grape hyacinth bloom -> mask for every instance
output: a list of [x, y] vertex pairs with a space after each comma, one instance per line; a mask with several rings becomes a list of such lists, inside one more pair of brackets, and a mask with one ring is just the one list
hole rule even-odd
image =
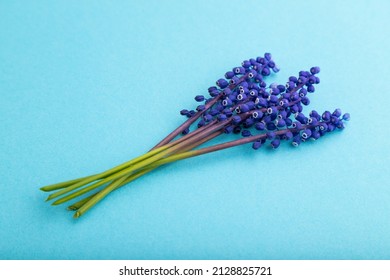
[[[306, 71], [301, 71], [295, 76], [290, 76], [287, 82], [281, 84], [275, 83], [267, 85], [266, 81], [268, 76], [279, 71], [279, 67], [275, 64], [270, 53], [266, 53], [263, 57], [253, 58], [243, 61], [241, 65], [233, 68], [216, 81], [216, 86], [211, 86], [208, 90], [209, 97], [202, 95], [196, 95], [194, 99], [198, 104], [195, 109], [182, 109], [179, 114], [187, 118], [182, 124], [159, 142], [148, 152], [129, 161], [101, 173], [43, 187], [40, 190], [54, 192], [48, 196], [47, 200], [55, 199], [52, 205], [58, 205], [80, 197], [86, 193], [90, 195], [70, 205], [67, 209], [76, 211], [73, 217], [78, 218], [111, 192], [135, 180], [160, 166], [180, 160], [213, 152], [244, 144], [250, 144], [255, 151], [268, 144], [275, 150], [286, 140], [296, 147], [309, 140], [316, 140], [335, 130], [344, 128], [344, 122], [350, 119], [349, 113], [343, 114], [340, 109], [319, 113], [313, 109], [307, 114], [303, 113], [304, 106], [309, 105], [311, 96], [320, 82], [318, 75], [320, 71], [320, 67], [313, 67]], [[201, 148], [197, 147], [215, 138], [220, 139], [220, 143]], [[230, 141], [223, 140], [225, 134], [237, 134], [238, 139]]]

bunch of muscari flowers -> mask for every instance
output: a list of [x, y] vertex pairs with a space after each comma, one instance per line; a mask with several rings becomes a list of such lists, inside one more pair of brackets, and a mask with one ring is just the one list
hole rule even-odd
[[[314, 110], [307, 116], [302, 113], [304, 106], [309, 105], [310, 101], [308, 95], [315, 91], [315, 87], [321, 80], [316, 76], [320, 71], [319, 67], [313, 67], [308, 71], [300, 71], [298, 75], [289, 77], [286, 84], [271, 83], [268, 87], [264, 79], [272, 73], [280, 71], [269, 53], [265, 53], [264, 57], [260, 57], [243, 61], [241, 66], [234, 68], [226, 73], [224, 78], [219, 79], [214, 86], [208, 89], [210, 96], [196, 95], [195, 100], [203, 103], [194, 110], [183, 109], [180, 113], [188, 118], [185, 122], [166, 137], [148, 152], [127, 162], [101, 173], [56, 184], [42, 187], [42, 191], [54, 191], [46, 200], [56, 199], [52, 205], [58, 205], [92, 192], [90, 195], [70, 205], [67, 209], [76, 211], [73, 217], [78, 218], [112, 191], [140, 177], [162, 165], [179, 160], [249, 143], [252, 143], [252, 148], [257, 150], [267, 142], [275, 149], [279, 147], [281, 141], [286, 140], [297, 146], [310, 139], [315, 140], [336, 129], [344, 129], [344, 121], [348, 121], [350, 117], [348, 113], [342, 115], [341, 110], [337, 108], [332, 114], [329, 110], [321, 114]], [[243, 135], [239, 139], [196, 149], [194, 149], [212, 139], [231, 133]], [[190, 132], [192, 126], [196, 127]]]

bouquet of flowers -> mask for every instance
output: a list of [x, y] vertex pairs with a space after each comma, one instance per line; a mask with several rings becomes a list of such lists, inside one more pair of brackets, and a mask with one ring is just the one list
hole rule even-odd
[[[81, 200], [70, 205], [67, 209], [75, 211], [74, 217], [78, 218], [111, 192], [129, 183], [155, 169], [163, 165], [188, 158], [240, 145], [251, 143], [253, 149], [257, 150], [269, 141], [271, 148], [277, 149], [283, 140], [290, 141], [295, 147], [311, 139], [316, 140], [328, 133], [338, 129], [344, 129], [344, 121], [348, 121], [351, 116], [347, 113], [343, 115], [340, 109], [326, 111], [321, 114], [313, 109], [308, 115], [302, 114], [303, 106], [307, 106], [310, 102], [309, 95], [315, 91], [315, 86], [321, 82], [317, 75], [320, 71], [320, 67], [313, 67], [306, 71], [300, 71], [297, 76], [291, 76], [285, 84], [272, 83], [268, 86], [265, 80], [272, 72], [276, 73], [280, 70], [273, 60], [270, 53], [265, 53], [264, 57], [254, 58], [243, 61], [241, 65], [225, 73], [224, 78], [219, 79], [216, 84], [208, 89], [209, 96], [199, 95], [195, 96], [195, 100], [200, 103], [195, 110], [181, 109], [180, 114], [186, 117], [186, 121], [158, 143], [149, 151], [142, 155], [101, 173], [47, 186], [40, 188], [46, 192], [52, 192], [46, 200], [54, 200], [53, 205], [58, 205], [77, 198]], [[237, 140], [224, 141], [224, 134], [235, 134], [239, 136]], [[220, 139], [220, 143], [198, 148], [214, 138]], [[82, 199], [79, 197], [88, 193], [92, 193]]]

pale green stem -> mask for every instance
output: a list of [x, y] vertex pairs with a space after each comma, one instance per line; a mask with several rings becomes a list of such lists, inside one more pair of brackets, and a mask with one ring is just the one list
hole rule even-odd
[[[100, 175], [102, 174], [96, 174], [85, 177], [83, 177], [63, 182], [45, 186], [40, 188], [40, 190], [47, 192], [66, 188], [87, 179], [97, 178], [92, 176]], [[174, 141], [168, 145], [166, 145], [167, 148], [182, 142], [191, 137], [209, 128], [217, 122], [214, 120], [206, 125], [193, 131], [186, 135]], [[155, 147], [151, 151], [156, 149], [159, 147]], [[101, 177], [100, 179], [107, 177], [106, 175], [105, 177]], [[120, 165], [119, 168], [124, 166]]]
[[95, 194], [80, 207], [74, 215], [74, 218], [78, 218], [86, 212], [97, 203], [105, 197], [114, 190], [129, 182], [134, 180], [139, 177], [149, 172], [162, 165], [175, 161], [182, 159], [188, 158], [196, 155], [196, 151], [191, 151], [172, 156], [165, 159], [162, 159], [153, 163], [148, 166], [148, 168], [141, 171], [136, 174], [130, 175], [126, 175], [114, 181], [109, 185], [105, 188], [99, 192]]
[[94, 205], [99, 201], [106, 195], [126, 180], [130, 175], [127, 175], [115, 180], [109, 185], [104, 189], [95, 195], [82, 206], [74, 215], [75, 218], [77, 218], [87, 211]]
[[161, 147], [151, 151], [145, 154], [135, 158], [122, 164], [115, 167], [99, 174], [89, 176], [85, 179], [78, 182], [60, 190], [50, 195], [47, 199], [48, 200], [55, 198], [85, 185], [97, 180], [105, 178], [101, 181], [106, 180], [105, 182], [109, 182], [106, 179], [110, 177], [109, 175], [113, 174], [143, 160], [148, 158], [158, 153], [167, 149], [171, 145], [168, 145]]
[[[155, 168], [146, 168], [134, 174], [133, 174], [124, 181], [121, 185], [116, 188], [118, 188], [131, 182], [140, 177], [153, 170]], [[68, 210], [76, 210], [80, 208], [82, 206], [94, 196], [99, 193], [99, 191], [75, 203], [68, 207]]]
[[[125, 175], [127, 178], [122, 184], [118, 185], [115, 189], [127, 184], [132, 181], [162, 165], [175, 161], [180, 159], [180, 156], [174, 155], [154, 162], [142, 169], [136, 173], [129, 176]], [[198, 142], [188, 146], [179, 151], [182, 152], [188, 151], [214, 138], [222, 133], [222, 131], [218, 131], [213, 133], [208, 136], [203, 138]], [[96, 193], [68, 207], [69, 210], [76, 210], [86, 203], [86, 202], [99, 193], [99, 192]]]
[[[107, 177], [96, 183], [88, 186], [84, 188], [59, 199], [53, 202], [53, 205], [57, 205], [63, 203], [72, 199], [76, 197], [84, 194], [104, 184], [128, 174], [130, 174], [138, 169], [140, 169], [156, 161], [195, 143], [197, 143], [225, 126], [229, 122], [225, 121], [215, 126], [208, 129], [196, 135], [189, 139], [162, 151], [144, 159], [112, 175]], [[51, 195], [48, 199], [54, 198], [71, 191], [76, 188], [72, 188], [72, 186], [65, 189], [63, 189]], [[158, 150], [163, 147], [155, 149]]]
[[91, 177], [95, 175], [90, 175], [92, 176], [83, 177], [67, 181], [55, 184], [44, 186], [39, 189], [46, 192], [55, 190], [67, 187], [70, 185], [74, 184], [83, 180], [91, 178]]

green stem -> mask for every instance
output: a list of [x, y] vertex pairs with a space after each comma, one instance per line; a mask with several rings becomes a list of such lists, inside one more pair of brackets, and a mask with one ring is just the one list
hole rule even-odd
[[67, 187], [71, 185], [79, 182], [86, 179], [90, 178], [95, 175], [90, 175], [92, 176], [83, 177], [67, 181], [50, 185], [44, 186], [39, 189], [46, 192], [55, 190]]
[[74, 215], [74, 218], [78, 218], [86, 212], [101, 200], [114, 190], [140, 177], [162, 165], [186, 158], [191, 157], [196, 155], [196, 151], [190, 151], [181, 154], [175, 155], [169, 157], [155, 162], [151, 164], [146, 168], [135, 174], [122, 176], [122, 177], [114, 181], [109, 185], [102, 190], [95, 194], [90, 197], [79, 202], [77, 206], [80, 207]]
[[78, 201], [71, 205], [67, 207], [68, 210], [73, 211], [78, 209], [83, 205], [95, 195], [99, 192], [97, 192], [93, 194], [79, 201]]
[[[210, 126], [206, 126], [177, 140], [166, 145], [152, 150], [143, 155], [122, 164], [118, 166], [108, 170], [102, 173], [86, 177], [86, 178], [68, 186], [64, 187], [60, 190], [48, 196], [47, 201], [65, 194], [83, 186], [98, 180], [103, 179], [99, 182], [93, 184], [89, 190], [93, 189], [103, 184], [108, 182], [113, 179], [111, 175], [120, 171], [127, 169], [128, 170], [130, 166], [149, 158], [163, 151], [176, 146], [180, 145], [187, 145], [187, 143], [199, 138], [196, 136], [202, 135], [202, 136], [206, 135], [215, 131], [221, 127], [223, 122], [213, 127], [210, 122]], [[55, 205], [61, 202], [56, 202]], [[112, 178], [109, 180], [106, 178]]]
[[105, 188], [101, 191], [95, 195], [82, 206], [80, 208], [75, 214], [74, 217], [77, 218], [87, 211], [107, 194], [113, 189], [114, 189], [126, 180], [130, 175], [126, 176], [124, 176], [116, 180], [115, 180], [111, 183]]
[[[120, 178], [123, 176], [129, 175], [136, 170], [146, 166], [151, 163], [169, 154], [171, 149], [167, 149], [169, 150], [161, 152], [160, 153], [148, 158], [138, 162], [133, 165], [103, 179], [95, 183], [77, 191], [63, 197], [53, 202], [52, 205], [58, 205], [77, 197], [97, 188], [98, 187], [109, 182]], [[54, 195], [58, 196], [66, 193], [72, 190], [65, 189], [53, 194], [50, 198], [54, 198]]]
[[[143, 169], [135, 173], [130, 176], [126, 176], [127, 178], [122, 184], [118, 185], [115, 189], [127, 184], [132, 181], [140, 177], [162, 165], [175, 161], [180, 159], [180, 156], [176, 155], [173, 155], [168, 157], [154, 162], [147, 166]], [[201, 139], [200, 141], [187, 146], [181, 150], [179, 151], [181, 152], [185, 152], [190, 150], [216, 137], [222, 133], [222, 131], [218, 131], [213, 133], [208, 136]], [[94, 194], [80, 201], [79, 201], [68, 207], [69, 210], [76, 210], [78, 209], [94, 196], [98, 194], [100, 192], [98, 192]]]
[[[180, 160], [213, 152], [244, 144], [250, 143], [257, 140], [260, 140], [267, 137], [266, 133], [259, 135], [248, 137], [237, 140], [232, 141], [223, 143], [200, 149], [188, 151], [176, 154], [163, 159], [161, 159], [147, 166], [147, 169], [144, 170], [146, 173], [162, 165]], [[124, 182], [122, 185], [118, 185], [114, 188], [106, 188], [104, 194], [101, 195], [99, 200], [100, 200], [113, 190], [122, 186], [129, 182]], [[288, 130], [287, 129], [276, 132], [277, 135], [282, 135]], [[98, 201], [94, 202], [97, 203]]]
[[48, 196], [47, 201], [72, 191], [83, 186], [95, 181], [101, 179], [106, 182], [111, 181], [106, 179], [110, 177], [110, 175], [118, 172], [129, 167], [130, 166], [150, 157], [158, 153], [167, 149], [171, 145], [165, 145], [167, 146], [160, 147], [133, 159], [106, 171], [95, 175], [89, 176], [82, 180], [78, 182], [60, 190]]
[[[175, 145], [173, 141], [172, 143], [152, 151], [153, 152], [169, 145], [173, 147], [163, 149], [163, 150], [158, 153], [154, 153], [154, 155], [144, 158], [144, 160], [140, 161], [139, 160], [135, 163], [128, 167], [95, 183], [77, 191], [61, 198], [53, 202], [53, 205], [58, 205], [70, 200], [76, 197], [84, 194], [104, 184], [121, 177], [127, 175], [152, 163], [158, 160], [189, 146], [193, 144], [200, 143], [198, 142], [224, 127], [228, 122], [224, 121], [215, 126], [205, 130], [188, 139], [187, 140]], [[48, 199], [52, 199], [61, 195], [69, 192], [79, 187], [80, 183], [74, 185], [50, 195]]]
[[[133, 174], [120, 185], [116, 188], [118, 188], [129, 183], [151, 171], [155, 169], [153, 168], [148, 168], [143, 170], [142, 170], [135, 174]], [[94, 196], [100, 192], [101, 191], [99, 191], [73, 204], [68, 207], [68, 210], [77, 210], [82, 206]]]

